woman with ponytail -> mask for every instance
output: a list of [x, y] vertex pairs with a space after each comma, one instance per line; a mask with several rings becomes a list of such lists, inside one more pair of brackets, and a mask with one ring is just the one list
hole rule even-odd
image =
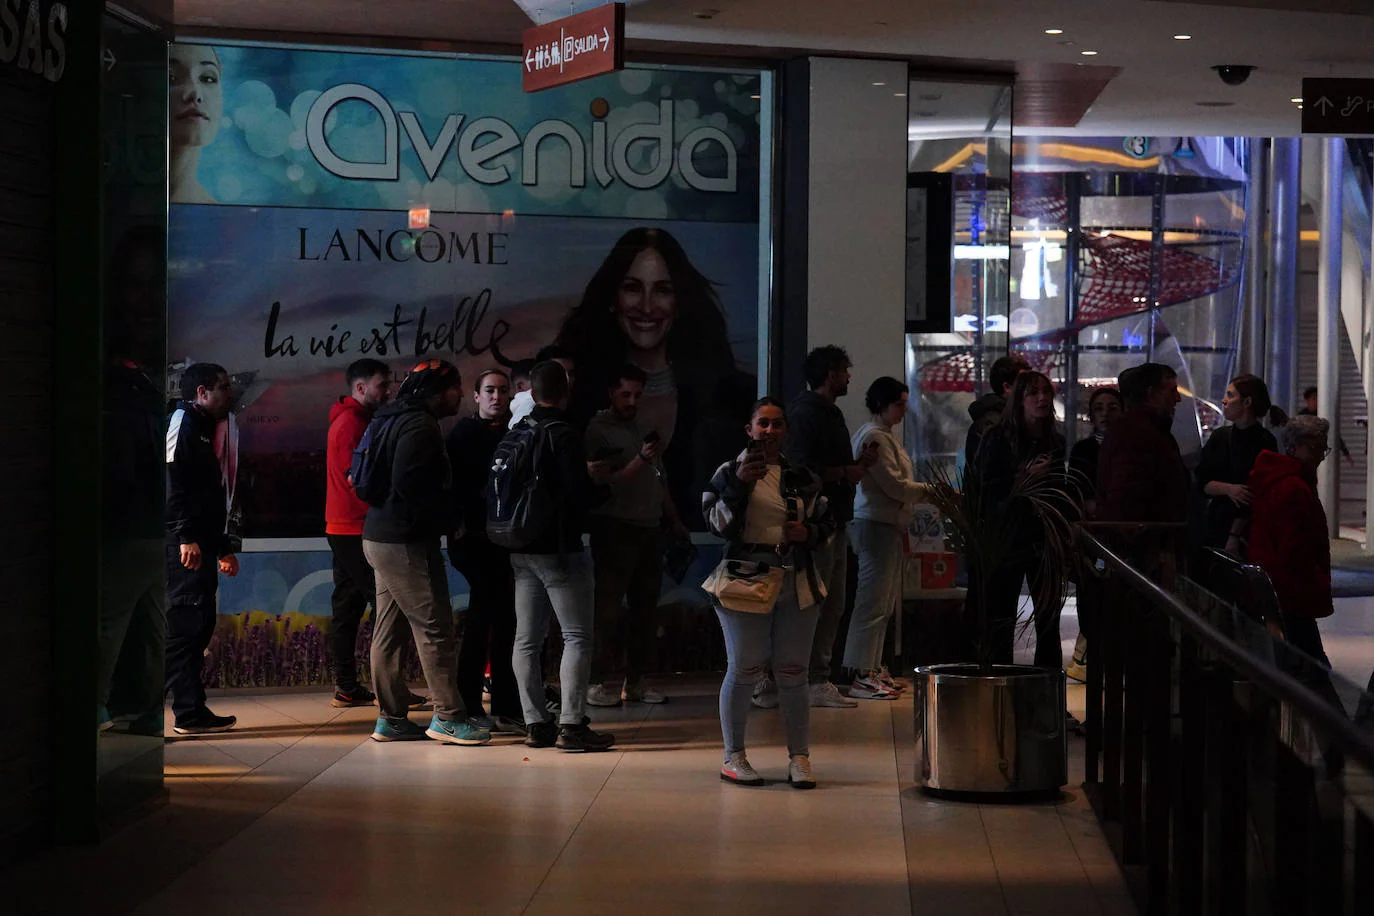
[[1223, 417], [1232, 424], [1214, 431], [1203, 449], [1196, 473], [1197, 486], [1207, 501], [1203, 534], [1205, 546], [1221, 548], [1242, 559], [1246, 558], [1252, 495], [1247, 485], [1250, 473], [1261, 450], [1278, 451], [1276, 438], [1263, 424], [1264, 419], [1277, 428], [1287, 423], [1288, 416], [1271, 402], [1266, 383], [1256, 375], [1244, 374], [1234, 378], [1228, 386], [1222, 402]]

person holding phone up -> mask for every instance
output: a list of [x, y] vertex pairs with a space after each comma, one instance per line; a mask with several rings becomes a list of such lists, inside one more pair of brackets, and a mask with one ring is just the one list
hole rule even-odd
[[680, 540], [689, 537], [665, 485], [661, 461], [662, 438], [657, 430], [642, 430], [637, 419], [647, 380], [646, 372], [631, 364], [623, 365], [608, 390], [610, 407], [597, 413], [588, 423], [584, 447], [593, 461], [604, 462], [605, 471], [593, 476], [593, 482], [608, 487], [611, 498], [591, 512], [590, 529], [595, 578], [594, 646], [588, 705], [600, 707], [619, 706], [622, 702], [663, 703], [666, 697], [643, 686], [642, 676], [651, 654], [662, 575], [661, 527]]
[[703, 513], [712, 531], [726, 540], [725, 557], [703, 587], [711, 594], [724, 635], [729, 665], [720, 692], [720, 713], [725, 753], [720, 779], [740, 785], [759, 786], [765, 781], [746, 758], [745, 729], [754, 688], [771, 659], [785, 726], [789, 757], [788, 782], [796, 789], [812, 789], [816, 784], [810, 761], [808, 664], [820, 606], [826, 595], [814, 555], [835, 533], [835, 524], [818, 475], [803, 467], [791, 465], [779, 452], [788, 427], [783, 405], [770, 397], [756, 401], [747, 430], [750, 444], [737, 458], [719, 466], [703, 495]]

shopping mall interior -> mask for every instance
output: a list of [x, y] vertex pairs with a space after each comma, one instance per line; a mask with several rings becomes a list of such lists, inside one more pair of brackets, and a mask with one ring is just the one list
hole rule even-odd
[[[476, 913], [1275, 914], [1374, 914], [1374, 552], [1365, 516], [1374, 488], [1367, 418], [1374, 380], [1374, 10], [1371, 0], [850, 0], [416, 0], [403, 4], [337, 0], [0, 0], [0, 354], [11, 373], [0, 463], [5, 713], [0, 719], [0, 897], [12, 913]], [[516, 389], [537, 360], [571, 360], [571, 412], [611, 407], [617, 385], [640, 383], [654, 488], [648, 625], [628, 657], [644, 679], [600, 703], [605, 650], [597, 523], [587, 553], [598, 569], [592, 691], [581, 726], [571, 617], [539, 649], [554, 722], [615, 738], [600, 754], [533, 745], [499, 713], [511, 649], [494, 635], [461, 703], [485, 746], [384, 741], [383, 658], [416, 695], [410, 724], [449, 722], [419, 627], [390, 656], [373, 646], [374, 613], [342, 628], [341, 535], [370, 550], [369, 528], [334, 528], [335, 422], [360, 359], [400, 382], [452, 364], [463, 379], [458, 417], [488, 421], [481, 385], [494, 369]], [[778, 504], [832, 562], [806, 685], [752, 704], [747, 733], [761, 785], [734, 785], [722, 770], [737, 652], [723, 582], [748, 538], [717, 525], [717, 476], [743, 473], [763, 396], [798, 404], [809, 387], [837, 407], [863, 473], [862, 431], [882, 424], [913, 488], [892, 531], [892, 588], [873, 600], [870, 517], [831, 530], [836, 498]], [[1044, 531], [1011, 585], [1006, 659], [988, 654], [991, 568], [1015, 566], [996, 541], [1031, 515], [968, 508], [981, 463], [969, 425], [1027, 395], [993, 388], [1007, 356], [1044, 386], [1066, 480], [1077, 471], [1064, 443], [1112, 443], [1098, 392], [1127, 387], [1147, 362], [1178, 386], [1160, 429], [1188, 477], [1186, 514], [1096, 515], [1093, 496], [1027, 508]], [[1252, 465], [1204, 478], [1219, 448], [1252, 428], [1284, 462], [1317, 449], [1279, 528], [1316, 533], [1265, 562]], [[172, 580], [190, 570], [176, 457], [205, 445], [221, 560], [192, 602]], [[437, 583], [459, 680], [492, 594], [459, 559], [467, 522], [452, 517]], [[1322, 608], [1294, 613], [1291, 570], [1316, 565]], [[186, 433], [188, 402], [215, 404], [221, 372], [225, 407], [204, 433]], [[873, 666], [851, 661], [871, 601], [880, 602]], [[846, 364], [815, 380], [812, 350], [842, 346]], [[810, 696], [809, 752], [797, 753], [795, 696]], [[793, 584], [812, 561], [809, 547], [779, 567]], [[817, 481], [857, 483], [831, 461]], [[167, 693], [205, 696], [189, 716]], [[506, 615], [526, 612], [518, 573]], [[1211, 544], [1216, 502], [1231, 527]], [[783, 651], [779, 603], [768, 651]]]

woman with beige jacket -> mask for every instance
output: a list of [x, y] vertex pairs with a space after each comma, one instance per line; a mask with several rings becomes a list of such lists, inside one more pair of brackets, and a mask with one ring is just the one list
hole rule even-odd
[[874, 417], [851, 438], [856, 458], [868, 450], [876, 459], [859, 482], [850, 532], [858, 558], [857, 591], [845, 649], [844, 667], [855, 672], [849, 693], [855, 699], [891, 700], [899, 697], [901, 689], [881, 663], [888, 623], [901, 603], [904, 560], [904, 534], [915, 515], [916, 506], [926, 498], [927, 485], [916, 482], [910, 458], [894, 429], [904, 420], [908, 404], [908, 386], [892, 377], [879, 377], [868, 387], [866, 405]]

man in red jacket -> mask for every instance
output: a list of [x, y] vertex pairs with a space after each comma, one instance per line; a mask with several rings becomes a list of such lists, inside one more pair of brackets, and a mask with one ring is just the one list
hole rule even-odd
[[330, 634], [335, 667], [336, 692], [331, 705], [342, 708], [372, 705], [376, 695], [358, 682], [355, 649], [360, 621], [369, 602], [375, 600], [375, 577], [363, 554], [362, 531], [368, 505], [357, 496], [346, 477], [356, 447], [377, 408], [391, 399], [392, 376], [387, 364], [366, 357], [353, 362], [345, 371], [349, 394], [339, 398], [331, 410], [327, 452], [326, 536], [333, 555], [333, 617]]
[[[1317, 469], [1329, 453], [1330, 424], [1323, 418], [1300, 415], [1292, 418], [1280, 434], [1285, 455], [1265, 450], [1259, 454], [1248, 484], [1253, 497], [1249, 560], [1267, 571], [1278, 598], [1287, 641], [1325, 667], [1330, 668], [1316, 621], [1333, 613], [1329, 535], [1326, 517], [1316, 491]], [[1311, 671], [1309, 681], [1325, 695], [1331, 687], [1324, 671]]]

